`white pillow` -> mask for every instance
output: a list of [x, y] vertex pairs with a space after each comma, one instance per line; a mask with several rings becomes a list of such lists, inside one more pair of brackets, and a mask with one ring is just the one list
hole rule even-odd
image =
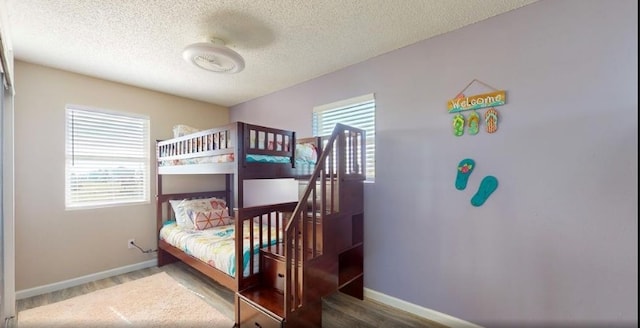
[[199, 129], [185, 125], [174, 125], [173, 130], [174, 138], [177, 138], [186, 135], [198, 132], [200, 131]]

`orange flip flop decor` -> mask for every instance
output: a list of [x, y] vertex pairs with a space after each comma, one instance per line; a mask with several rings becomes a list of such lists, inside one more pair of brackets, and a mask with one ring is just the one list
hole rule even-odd
[[496, 109], [492, 108], [491, 108], [486, 111], [485, 116], [485, 123], [487, 133], [493, 133], [497, 131], [498, 127], [498, 113]]

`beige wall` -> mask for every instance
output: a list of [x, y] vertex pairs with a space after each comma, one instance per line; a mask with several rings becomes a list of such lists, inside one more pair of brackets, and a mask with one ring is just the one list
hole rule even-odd
[[[15, 128], [16, 278], [17, 291], [41, 286], [150, 260], [156, 257], [126, 247], [127, 240], [133, 238], [145, 249], [156, 248], [155, 205], [154, 201], [155, 189], [154, 140], [170, 138], [174, 124], [184, 124], [203, 129], [229, 122], [229, 110], [224, 107], [183, 98], [22, 62], [15, 61]], [[65, 168], [65, 104], [73, 104], [96, 108], [143, 114], [150, 118], [151, 144], [151, 200], [149, 204], [85, 210], [65, 210], [64, 190]], [[200, 177], [168, 179], [163, 184], [165, 191], [224, 189], [224, 180], [220, 177]]]

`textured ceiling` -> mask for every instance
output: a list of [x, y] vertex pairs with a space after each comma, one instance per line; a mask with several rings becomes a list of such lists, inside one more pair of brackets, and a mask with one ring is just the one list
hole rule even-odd
[[[249, 0], [6, 0], [10, 35], [16, 59], [226, 106], [230, 106], [253, 99], [434, 36], [445, 33], [531, 3], [536, 0]], [[182, 59], [181, 50], [190, 43], [207, 41], [214, 36], [226, 41], [227, 45], [245, 58], [246, 66], [242, 72], [228, 75], [200, 70]]]

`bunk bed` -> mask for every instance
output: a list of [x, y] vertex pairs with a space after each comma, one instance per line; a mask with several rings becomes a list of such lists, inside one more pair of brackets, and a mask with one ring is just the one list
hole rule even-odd
[[[365, 162], [364, 131], [338, 124], [333, 134], [324, 138], [297, 139], [295, 132], [239, 122], [157, 142], [157, 208], [158, 266], [180, 260], [236, 293], [236, 324], [241, 327], [269, 326], [274, 323], [282, 327], [287, 322], [292, 325], [320, 326], [321, 297], [338, 290], [362, 299], [363, 217], [363, 187]], [[299, 201], [248, 207], [243, 204], [243, 182], [247, 179], [270, 179], [293, 178], [303, 181]], [[162, 192], [162, 176], [177, 174], [224, 174], [226, 178], [225, 190], [205, 192], [166, 194]], [[178, 222], [185, 219], [185, 212], [189, 212], [192, 228], [178, 229]]]
[[[240, 122], [234, 122], [221, 126], [187, 134], [156, 142], [157, 166], [157, 204], [158, 266], [180, 260], [234, 291], [255, 282], [258, 266], [257, 249], [282, 241], [282, 229], [285, 222], [285, 213], [292, 211], [296, 203], [282, 204], [277, 206], [261, 207], [262, 213], [253, 211], [253, 220], [232, 220], [235, 210], [244, 206], [243, 180], [251, 179], [302, 178], [311, 174], [319, 155], [320, 138], [296, 139], [296, 132]], [[190, 193], [164, 194], [163, 189], [163, 175], [222, 174], [226, 177], [225, 190]], [[198, 229], [197, 223], [204, 225], [208, 229]], [[235, 240], [245, 241], [236, 245]]]

